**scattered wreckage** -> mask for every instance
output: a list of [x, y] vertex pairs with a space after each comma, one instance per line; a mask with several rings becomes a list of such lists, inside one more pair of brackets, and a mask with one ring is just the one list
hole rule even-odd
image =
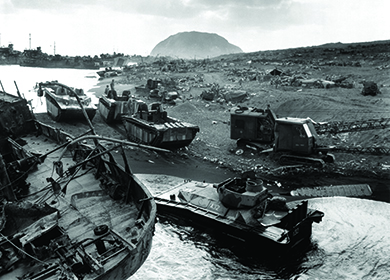
[[158, 99], [163, 103], [174, 104], [175, 100], [179, 98], [179, 94], [175, 91], [167, 91], [163, 85], [163, 81], [159, 79], [148, 79], [145, 85], [140, 85], [135, 87], [136, 91], [136, 94], [154, 99]]
[[228, 88], [222, 87], [218, 84], [213, 83], [210, 88], [202, 91], [200, 95], [201, 98], [207, 101], [220, 100], [222, 100], [226, 102], [235, 102], [233, 103], [241, 102], [247, 98], [248, 98], [248, 94], [245, 90]]
[[157, 79], [148, 79], [145, 85], [141, 85], [135, 86], [136, 92], [137, 94], [144, 95], [145, 93], [152, 96], [157, 96], [158, 92], [158, 86], [161, 82], [161, 80]]
[[374, 96], [375, 96], [382, 93], [380, 91], [378, 87], [378, 86], [375, 82], [371, 81], [362, 81], [363, 87], [361, 94], [365, 96], [369, 95]]

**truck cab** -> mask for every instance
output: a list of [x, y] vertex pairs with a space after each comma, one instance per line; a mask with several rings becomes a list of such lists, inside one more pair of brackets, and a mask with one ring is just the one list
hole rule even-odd
[[287, 118], [282, 118], [276, 119], [275, 124], [275, 141], [274, 150], [277, 152], [281, 151], [288, 152], [305, 155], [309, 155], [314, 154], [318, 137], [311, 119], [293, 118], [285, 117]]
[[272, 110], [268, 108], [264, 110], [263, 109], [251, 108], [237, 106], [232, 108], [230, 112], [231, 120], [231, 131], [230, 138], [235, 140], [242, 139], [255, 142], [266, 143], [271, 143], [274, 139], [274, 129], [275, 121], [276, 117]]

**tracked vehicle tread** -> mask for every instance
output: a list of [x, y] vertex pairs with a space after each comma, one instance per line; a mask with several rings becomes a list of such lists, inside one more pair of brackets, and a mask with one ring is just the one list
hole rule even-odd
[[292, 155], [283, 155], [279, 157], [279, 163], [283, 165], [296, 164], [302, 164], [308, 166], [316, 167], [317, 168], [321, 168], [325, 167], [325, 161], [319, 158], [308, 157]]

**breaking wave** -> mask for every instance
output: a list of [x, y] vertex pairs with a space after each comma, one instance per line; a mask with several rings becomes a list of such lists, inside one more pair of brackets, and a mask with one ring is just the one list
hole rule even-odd
[[388, 249], [390, 245], [390, 204], [370, 200], [339, 197], [309, 199], [310, 207], [322, 210], [325, 214], [322, 222], [318, 224], [313, 224], [312, 248], [302, 256], [288, 263], [282, 262], [262, 262], [256, 258], [234, 254], [231, 249], [206, 233], [190, 227], [180, 226], [162, 221], [156, 224], [156, 230], [151, 253], [145, 263], [131, 279], [292, 279], [296, 280], [317, 279], [387, 279], [390, 272], [390, 261]]

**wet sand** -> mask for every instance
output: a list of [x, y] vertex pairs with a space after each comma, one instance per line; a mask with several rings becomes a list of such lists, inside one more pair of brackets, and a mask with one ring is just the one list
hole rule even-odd
[[110, 87], [111, 82], [114, 78], [114, 88], [117, 92], [117, 93], [120, 97], [122, 93], [125, 90], [130, 90], [132, 95], [133, 94], [135, 93], [135, 85], [133, 84], [121, 83], [124, 78], [123, 76], [116, 76], [118, 77], [105, 78], [101, 78], [97, 80], [96, 84], [93, 88], [88, 90], [88, 92], [92, 93], [94, 96], [98, 98], [104, 94], [107, 85]]

